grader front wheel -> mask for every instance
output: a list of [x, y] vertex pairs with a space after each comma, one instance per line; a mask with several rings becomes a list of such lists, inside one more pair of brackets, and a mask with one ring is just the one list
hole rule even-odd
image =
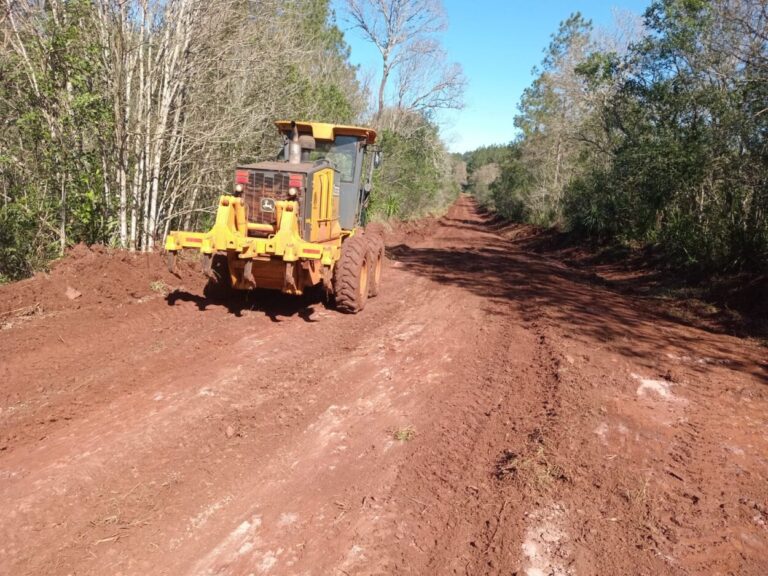
[[352, 313], [360, 312], [365, 306], [369, 293], [369, 245], [366, 238], [362, 235], [355, 235], [346, 240], [342, 247], [341, 256], [335, 267], [334, 282], [334, 292], [337, 308], [343, 312]]

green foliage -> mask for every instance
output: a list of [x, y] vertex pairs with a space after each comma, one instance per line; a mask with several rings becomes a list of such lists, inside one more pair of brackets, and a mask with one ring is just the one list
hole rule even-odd
[[519, 143], [513, 143], [508, 149], [506, 158], [502, 165], [500, 177], [491, 186], [491, 193], [494, 207], [497, 212], [506, 218], [515, 221], [530, 221], [535, 219], [531, 212], [531, 203], [529, 199], [532, 182], [531, 174], [522, 159], [522, 151]]
[[[70, 245], [78, 242], [116, 244], [128, 240], [120, 235], [120, 178], [127, 193], [123, 223], [135, 212], [134, 238], [145, 249], [150, 232], [160, 237], [166, 224], [204, 228], [211, 223], [211, 214], [205, 210], [230, 182], [234, 163], [260, 159], [277, 151], [273, 121], [280, 118], [305, 118], [318, 121], [350, 123], [358, 118], [364, 97], [341, 30], [335, 25], [330, 0], [295, 0], [258, 3], [259, 20], [243, 18], [246, 5], [212, 0], [194, 2], [190, 19], [213, 18], [212, 23], [196, 21], [190, 45], [176, 61], [177, 71], [169, 72], [164, 19], [179, 10], [181, 2], [146, 3], [153, 24], [140, 36], [141, 3], [96, 3], [89, 0], [72, 0], [52, 4], [22, 3], [17, 7], [15, 29], [3, 23], [7, 41], [0, 49], [0, 277], [14, 279], [27, 276]], [[147, 165], [154, 150], [160, 150], [156, 228], [147, 221], [152, 175]], [[158, 135], [163, 87], [170, 84], [183, 75], [168, 104], [166, 131]], [[243, 54], [260, 54], [258, 70], [251, 75], [242, 65]], [[143, 54], [143, 77], [136, 55]]]
[[[587, 167], [584, 177], [569, 187], [566, 213], [574, 230], [622, 240], [657, 244], [677, 263], [689, 267], [726, 269], [766, 267], [768, 250], [765, 193], [767, 163], [765, 138], [768, 121], [744, 105], [766, 97], [766, 84], [746, 81], [753, 71], [732, 64], [732, 55], [720, 49], [734, 40], [724, 37], [735, 32], [719, 23], [731, 17], [725, 6], [701, 1], [667, 0], [653, 3], [646, 13], [646, 24], [654, 31], [628, 55], [633, 71], [606, 108], [606, 130], [618, 136], [609, 169]], [[768, 46], [764, 43], [754, 56], [763, 73], [768, 69]]]
[[436, 126], [417, 114], [410, 114], [408, 128], [397, 131], [385, 129], [379, 133], [378, 140], [382, 156], [382, 165], [374, 173], [373, 187], [368, 212], [372, 219], [411, 219], [442, 211], [459, 194], [459, 187], [451, 178], [450, 158], [444, 149]]
[[610, 50], [601, 50], [590, 40], [590, 26], [577, 15], [562, 24], [551, 45], [539, 74], [523, 95], [516, 123], [521, 132], [517, 153], [503, 165], [501, 178], [493, 185], [494, 206], [507, 217], [544, 224], [559, 223], [580, 235], [612, 242], [656, 245], [677, 265], [709, 270], [768, 269], [768, 113], [768, 41], [764, 34], [766, 14], [760, 0], [733, 3], [722, 0], [657, 0], [645, 12], [646, 35], [622, 55]]
[[501, 210], [495, 203], [492, 188], [498, 180], [503, 165], [509, 161], [512, 147], [507, 145], [490, 145], [484, 146], [464, 154], [463, 157], [467, 164], [467, 182], [466, 191], [474, 196], [481, 206], [490, 209]]
[[472, 151], [464, 153], [462, 156], [467, 163], [467, 169], [470, 174], [483, 166], [494, 163], [499, 164], [503, 163], [509, 155], [510, 149], [508, 145], [498, 145], [493, 145], [483, 146]]
[[[285, 94], [294, 94], [290, 107], [292, 117], [310, 117], [314, 120], [335, 123], [351, 123], [358, 114], [358, 101], [360, 97], [360, 89], [356, 76], [356, 70], [349, 62], [350, 49], [344, 39], [343, 32], [337, 27], [329, 0], [290, 0], [284, 7], [288, 15], [286, 27], [296, 30], [296, 37], [303, 44], [309, 44], [312, 49], [305, 60], [287, 66], [288, 74], [285, 86]], [[333, 70], [323, 75], [316, 74], [316, 69]]]
[[110, 133], [111, 106], [104, 86], [95, 79], [103, 77], [101, 54], [92, 19], [93, 4], [85, 0], [77, 0], [64, 4], [60, 19], [47, 18], [40, 23], [45, 32], [27, 46], [31, 58], [25, 63], [15, 53], [0, 51], [0, 69], [2, 73], [2, 94], [8, 98], [1, 105], [6, 118], [4, 136], [0, 141], [0, 153], [5, 160], [1, 184], [6, 203], [2, 210], [3, 243], [0, 252], [0, 273], [9, 278], [21, 277], [44, 265], [47, 259], [56, 254], [54, 230], [61, 227], [63, 219], [66, 236], [76, 241], [99, 242], [109, 238], [105, 215], [104, 178], [99, 148]]
[[5, 281], [16, 280], [30, 275], [36, 270], [44, 268], [48, 261], [57, 255], [57, 238], [37, 221], [27, 206], [20, 203], [12, 203], [0, 207], [0, 279]]

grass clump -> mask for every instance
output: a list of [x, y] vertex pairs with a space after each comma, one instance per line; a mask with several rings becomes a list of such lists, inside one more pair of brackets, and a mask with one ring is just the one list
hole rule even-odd
[[415, 429], [411, 426], [407, 426], [405, 427], [396, 429], [392, 431], [392, 435], [395, 440], [401, 442], [407, 442], [413, 439], [416, 434]]
[[150, 288], [153, 292], [164, 295], [168, 294], [169, 290], [168, 286], [161, 280], [157, 280], [150, 283]]

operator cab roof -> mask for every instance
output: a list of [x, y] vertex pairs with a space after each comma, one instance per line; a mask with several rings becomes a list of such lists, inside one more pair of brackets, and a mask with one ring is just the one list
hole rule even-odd
[[[370, 128], [322, 123], [301, 121], [297, 121], [296, 124], [299, 134], [311, 134], [317, 141], [334, 141], [337, 136], [351, 136], [363, 139], [365, 144], [374, 144], [376, 137], [376, 131]], [[275, 124], [281, 133], [286, 133], [290, 134], [292, 121], [277, 121]]]

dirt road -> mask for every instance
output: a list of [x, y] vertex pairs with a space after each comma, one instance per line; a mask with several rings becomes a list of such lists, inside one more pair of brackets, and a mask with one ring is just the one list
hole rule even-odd
[[161, 269], [159, 258], [79, 249], [50, 274], [0, 289], [0, 574], [240, 575], [333, 574], [524, 574], [528, 575], [653, 574], [768, 574], [768, 373], [765, 347], [672, 322], [646, 304], [607, 290], [589, 276], [543, 256], [529, 254], [491, 229], [465, 197], [439, 222], [390, 237], [383, 292], [357, 317], [336, 313], [315, 302], [261, 294], [224, 299], [208, 298], [190, 263], [177, 279]]

